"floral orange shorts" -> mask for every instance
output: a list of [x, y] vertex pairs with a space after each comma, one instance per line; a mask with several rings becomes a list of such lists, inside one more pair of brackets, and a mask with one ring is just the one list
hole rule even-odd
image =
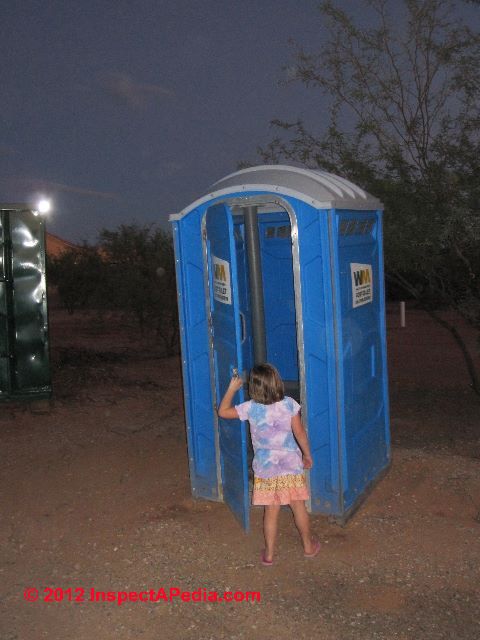
[[309, 496], [304, 472], [299, 474], [289, 474], [276, 476], [269, 478], [261, 478], [255, 477], [254, 480], [252, 502], [253, 505], [272, 505], [276, 504], [285, 505], [294, 500], [307, 500]]

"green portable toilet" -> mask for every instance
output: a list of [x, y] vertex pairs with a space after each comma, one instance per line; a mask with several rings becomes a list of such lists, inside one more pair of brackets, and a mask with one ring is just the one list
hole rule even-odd
[[45, 221], [42, 216], [27, 205], [19, 204], [0, 204], [0, 400], [35, 399], [49, 397], [51, 392], [45, 259]]

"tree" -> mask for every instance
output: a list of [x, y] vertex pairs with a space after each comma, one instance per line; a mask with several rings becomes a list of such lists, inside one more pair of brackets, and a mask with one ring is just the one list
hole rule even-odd
[[103, 309], [115, 309], [136, 320], [142, 333], [148, 328], [153, 330], [164, 345], [167, 356], [177, 352], [179, 344], [177, 300], [174, 263], [173, 240], [167, 232], [150, 226], [141, 227], [133, 225], [122, 225], [115, 231], [104, 229], [100, 232], [98, 245], [91, 247], [85, 245], [81, 250], [67, 252], [49, 262], [49, 276], [52, 282], [57, 285], [60, 299], [70, 313], [83, 308]]
[[52, 283], [57, 285], [60, 300], [70, 314], [73, 314], [76, 310], [88, 307], [97, 307], [101, 301], [105, 301], [105, 291], [102, 291], [102, 285], [105, 281], [105, 266], [95, 247], [84, 245], [83, 248], [66, 251], [58, 256], [48, 260], [47, 270], [49, 279]]
[[134, 224], [120, 226], [116, 231], [102, 230], [99, 236], [99, 246], [105, 262], [109, 265], [110, 298], [113, 306], [130, 313], [136, 318], [143, 333], [146, 326], [153, 327], [164, 344], [167, 354], [172, 355], [178, 348], [178, 317], [173, 245], [172, 237], [165, 231], [149, 226], [140, 227]]
[[382, 0], [364, 0], [360, 3], [371, 20], [370, 27], [361, 27], [352, 17], [329, 0], [320, 5], [329, 39], [317, 53], [309, 53], [296, 44], [293, 64], [295, 80], [320, 91], [328, 114], [327, 127], [315, 133], [301, 120], [292, 123], [274, 120], [273, 124], [281, 133], [267, 147], [259, 150], [264, 161], [272, 163], [285, 159], [343, 174], [383, 200], [385, 207], [385, 252], [387, 277], [417, 301], [440, 323], [451, 332], [464, 354], [474, 390], [480, 395], [480, 384], [473, 360], [456, 326], [438, 312], [439, 308], [452, 308], [480, 330], [480, 258], [479, 171], [480, 167], [479, 110], [480, 84], [478, 73], [480, 58], [480, 35], [462, 22], [455, 3], [450, 0], [402, 0], [401, 4]]

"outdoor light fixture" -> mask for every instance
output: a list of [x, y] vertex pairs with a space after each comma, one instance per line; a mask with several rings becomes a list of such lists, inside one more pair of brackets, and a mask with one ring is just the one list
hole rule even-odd
[[50, 212], [51, 208], [51, 201], [47, 199], [43, 198], [38, 202], [37, 209], [40, 214], [46, 214]]

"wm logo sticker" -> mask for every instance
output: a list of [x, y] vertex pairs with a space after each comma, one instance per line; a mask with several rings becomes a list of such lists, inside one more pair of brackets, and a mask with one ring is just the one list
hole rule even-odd
[[352, 296], [352, 304], [353, 308], [373, 302], [373, 284], [372, 265], [364, 264], [352, 263], [350, 264], [351, 270]]
[[215, 300], [224, 304], [232, 305], [232, 294], [230, 277], [230, 265], [228, 261], [222, 259], [212, 255], [213, 287], [213, 295]]
[[223, 264], [216, 263], [214, 266], [214, 276], [215, 280], [220, 280], [218, 281], [226, 282], [226, 276], [225, 265]]
[[371, 271], [368, 267], [367, 269], [363, 269], [353, 272], [354, 282], [357, 287], [360, 285], [369, 284], [371, 283]]

